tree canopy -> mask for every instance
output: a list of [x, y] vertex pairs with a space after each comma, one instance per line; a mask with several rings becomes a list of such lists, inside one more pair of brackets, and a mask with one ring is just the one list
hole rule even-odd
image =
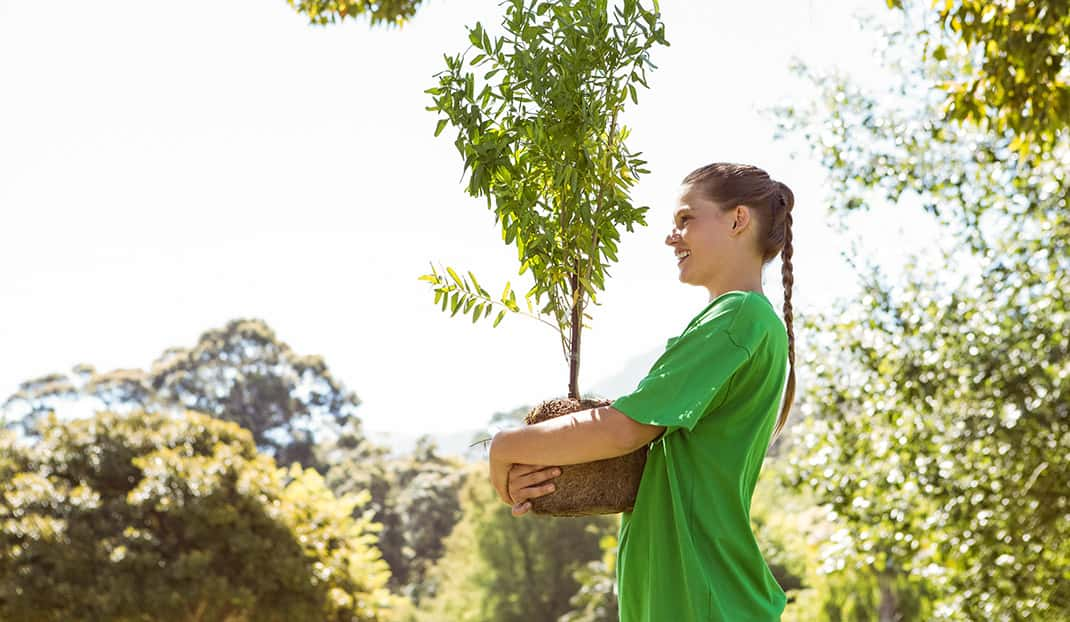
[[[1070, 560], [1070, 493], [1064, 484], [1070, 476], [1063, 448], [1070, 446], [1070, 342], [1065, 329], [1070, 317], [1070, 178], [1070, 136], [1062, 131], [1046, 149], [1017, 150], [1019, 134], [972, 122], [958, 123], [944, 119], [939, 88], [955, 68], [932, 60], [888, 64], [892, 77], [882, 92], [867, 92], [844, 76], [803, 68], [820, 93], [808, 104], [779, 109], [782, 132], [803, 137], [823, 163], [830, 183], [829, 204], [833, 218], [848, 226], [854, 212], [922, 205], [943, 226], [943, 244], [914, 256], [901, 276], [892, 279], [857, 246], [851, 255], [861, 276], [861, 295], [808, 318], [804, 364], [813, 374], [803, 398], [804, 417], [794, 431], [788, 485], [811, 488], [817, 503], [848, 529], [830, 535], [823, 552], [831, 568], [869, 569], [884, 587], [904, 576], [931, 597], [935, 617], [951, 620], [1065, 619], [1070, 613], [1070, 587], [1064, 572]], [[923, 57], [909, 38], [893, 35], [896, 58]]]
[[0, 439], [0, 618], [11, 620], [202, 620], [383, 620], [395, 601], [385, 588], [389, 573], [375, 546], [377, 526], [366, 516], [354, 518], [353, 509], [367, 503], [368, 493], [336, 499], [315, 471], [299, 468], [277, 469], [270, 458], [258, 453], [249, 433], [236, 425], [191, 412], [173, 417], [160, 414], [102, 412], [90, 418], [66, 422], [52, 420], [34, 444], [17, 443], [10, 432]]
[[946, 118], [973, 123], [996, 134], [1012, 134], [1015, 148], [1024, 151], [1033, 146], [1047, 148], [1055, 142], [1059, 133], [1070, 129], [1070, 4], [1064, 0], [1026, 0], [1014, 2], [994, 2], [982, 0], [949, 0], [929, 3], [918, 0], [887, 0], [888, 5], [916, 17], [922, 24], [918, 31], [925, 43], [923, 58], [954, 68], [954, 72], [937, 86], [946, 94], [943, 108]]
[[318, 443], [340, 433], [343, 426], [348, 426], [351, 434], [362, 434], [356, 410], [361, 400], [332, 374], [321, 356], [296, 354], [262, 319], [234, 319], [223, 327], [205, 331], [193, 347], [169, 347], [152, 365], [150, 370], [133, 369], [98, 372], [90, 365], [77, 365], [70, 374], [51, 374], [21, 383], [17, 392], [6, 400], [3, 408], [14, 415], [9, 425], [20, 425], [26, 433], [33, 434], [35, 420], [73, 400], [85, 399], [110, 410], [145, 410], [190, 409], [236, 423], [251, 431], [256, 444], [282, 464], [295, 462], [324, 469], [314, 451]]

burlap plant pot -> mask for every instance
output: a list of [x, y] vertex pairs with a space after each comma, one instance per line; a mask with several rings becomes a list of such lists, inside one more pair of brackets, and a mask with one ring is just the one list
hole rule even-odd
[[[533, 512], [540, 515], [561, 516], [581, 516], [617, 513], [633, 509], [647, 455], [647, 445], [625, 456], [581, 464], [560, 466], [561, 474], [554, 480], [555, 492], [531, 500]], [[559, 398], [542, 402], [532, 409], [525, 418], [525, 423], [529, 425], [574, 412], [611, 404], [610, 400]]]

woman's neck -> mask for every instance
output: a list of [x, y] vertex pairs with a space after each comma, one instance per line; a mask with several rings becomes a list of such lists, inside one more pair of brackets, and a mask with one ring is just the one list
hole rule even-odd
[[709, 302], [711, 302], [724, 293], [731, 291], [752, 291], [764, 295], [760, 274], [757, 278], [740, 276], [736, 278], [725, 279], [715, 284], [707, 285], [707, 289], [710, 293]]

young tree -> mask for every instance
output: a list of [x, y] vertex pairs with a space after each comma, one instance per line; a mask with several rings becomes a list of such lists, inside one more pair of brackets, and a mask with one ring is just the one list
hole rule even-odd
[[[608, 263], [615, 261], [620, 229], [645, 223], [646, 207], [633, 207], [627, 191], [645, 171], [643, 160], [624, 145], [629, 132], [618, 120], [628, 98], [637, 104], [637, 85], [647, 86], [646, 69], [655, 67], [650, 60], [651, 47], [666, 43], [656, 1], [652, 10], [633, 0], [610, 6], [606, 0], [508, 0], [500, 37], [490, 34], [479, 22], [468, 31], [473, 57], [465, 53], [445, 57], [447, 69], [438, 75], [438, 85], [428, 91], [435, 102], [429, 109], [443, 114], [436, 128], [436, 136], [450, 123], [459, 130], [455, 142], [469, 176], [467, 190], [474, 197], [485, 197], [507, 244], [516, 244], [521, 275], [530, 269], [534, 283], [525, 295], [528, 313], [522, 311], [508, 282], [496, 301], [470, 271], [465, 278], [449, 267], [420, 277], [433, 285], [435, 302], [455, 315], [461, 309], [475, 321], [488, 317], [499, 306], [495, 327], [508, 311], [536, 317], [559, 332], [563, 354], [570, 367], [568, 396], [578, 399], [581, 334], [588, 301], [597, 303], [596, 293], [604, 288]], [[484, 68], [480, 82], [466, 66]], [[542, 306], [536, 316], [532, 302]]]

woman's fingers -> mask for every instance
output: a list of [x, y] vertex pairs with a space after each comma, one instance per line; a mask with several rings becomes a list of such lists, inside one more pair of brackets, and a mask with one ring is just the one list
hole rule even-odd
[[514, 489], [510, 486], [509, 493], [514, 504], [518, 504], [524, 501], [550, 494], [556, 490], [556, 486], [552, 483], [548, 483], [537, 486], [532, 486]]
[[559, 467], [547, 466], [514, 465], [510, 471], [509, 476], [509, 483], [511, 490], [513, 487], [522, 488], [531, 486], [535, 486], [559, 476], [561, 471]]
[[[511, 470], [508, 482], [508, 489], [515, 503], [523, 500], [516, 495], [528, 492], [527, 499], [531, 496], [540, 496], [552, 491], [552, 489], [546, 490], [546, 483], [561, 474], [558, 467], [543, 467], [537, 471], [515, 476]], [[542, 491], [537, 494], [532, 494], [538, 491]], [[521, 470], [517, 472], [525, 472]]]
[[508, 492], [513, 502], [512, 512], [514, 516], [520, 516], [532, 508], [529, 500], [555, 492], [556, 486], [550, 480], [559, 475], [561, 471], [559, 467], [552, 467], [528, 465], [515, 465], [510, 469], [508, 485]]
[[536, 465], [514, 464], [510, 470], [510, 478], [525, 476], [539, 471], [544, 469], [551, 468], [544, 465]]

